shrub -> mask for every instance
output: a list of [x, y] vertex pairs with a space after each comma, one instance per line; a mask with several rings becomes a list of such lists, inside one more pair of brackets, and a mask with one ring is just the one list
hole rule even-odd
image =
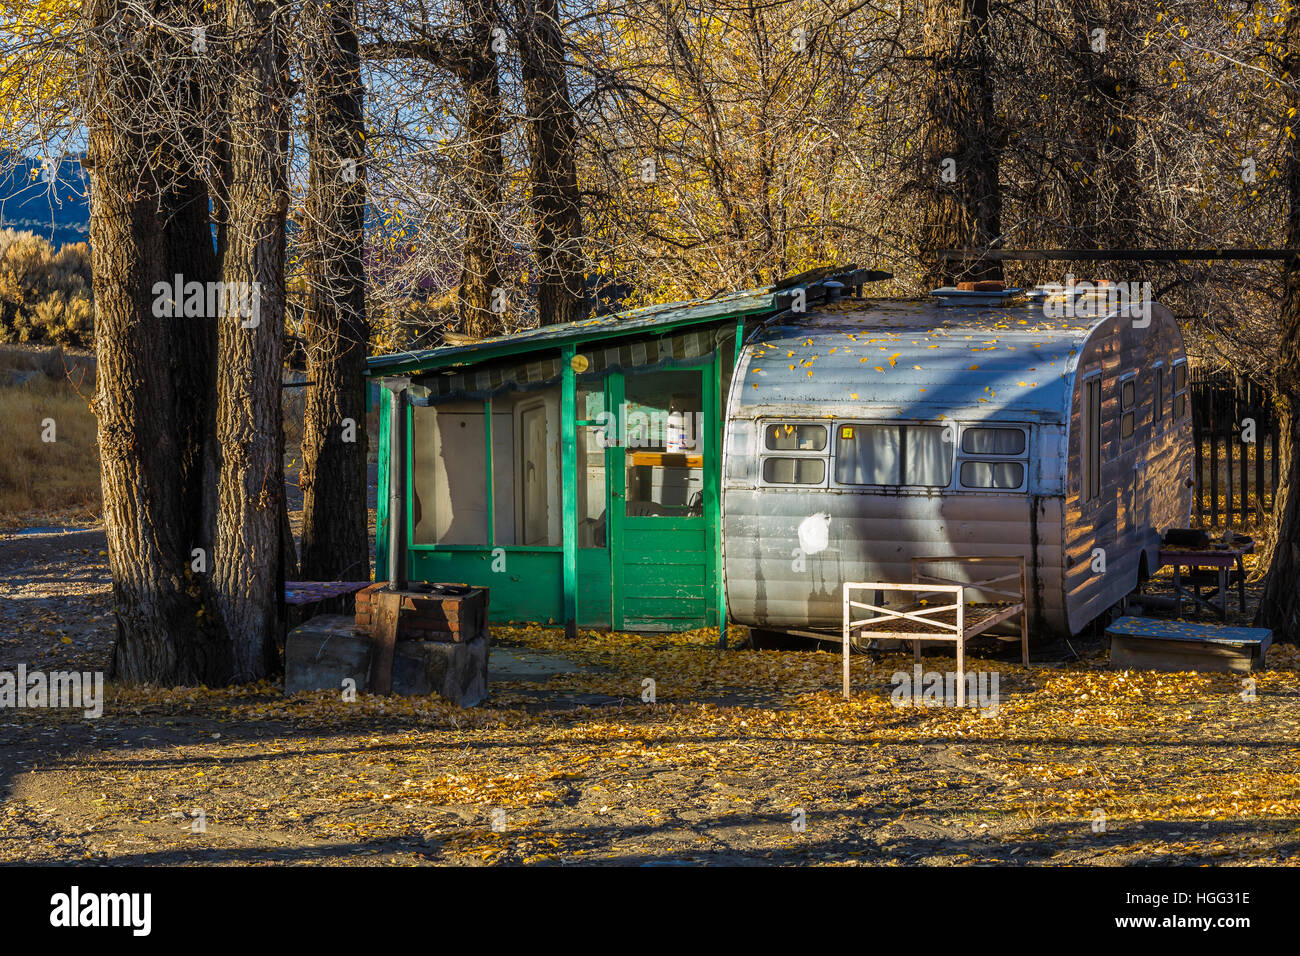
[[47, 240], [34, 234], [0, 229], [0, 341], [49, 342], [70, 346], [89, 346], [93, 340], [93, 311], [89, 247], [84, 243], [66, 245], [56, 252]]

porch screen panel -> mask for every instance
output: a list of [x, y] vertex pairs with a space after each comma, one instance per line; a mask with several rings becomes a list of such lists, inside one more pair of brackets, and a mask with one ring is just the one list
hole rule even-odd
[[413, 542], [418, 545], [486, 545], [488, 540], [487, 496], [485, 482], [485, 430], [482, 403], [458, 403], [434, 407], [413, 407], [411, 487]]
[[[576, 432], [577, 472], [577, 527], [579, 548], [604, 548], [608, 545], [606, 504], [607, 490], [606, 457], [607, 429], [603, 427], [605, 398], [602, 379], [588, 382], [579, 381], [576, 394], [578, 426]], [[599, 424], [583, 424], [594, 421]]]
[[516, 516], [516, 542], [522, 546], [558, 546], [562, 544], [561, 501], [563, 482], [560, 471], [560, 388], [552, 387], [539, 390], [508, 391], [493, 398], [493, 409], [510, 410], [514, 423], [514, 444], [512, 462], [513, 488]]

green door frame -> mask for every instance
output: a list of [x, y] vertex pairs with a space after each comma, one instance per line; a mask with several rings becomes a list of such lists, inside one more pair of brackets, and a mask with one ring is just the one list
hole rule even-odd
[[[706, 575], [701, 590], [704, 608], [702, 625], [707, 626], [711, 610], [720, 620], [723, 610], [718, 603], [719, 587], [718, 550], [720, 546], [720, 454], [718, 429], [719, 401], [719, 360], [716, 350], [709, 359], [699, 363], [671, 366], [671, 371], [695, 371], [700, 373], [703, 426], [699, 431], [703, 442], [702, 463], [702, 515], [700, 521], [709, 555], [705, 562]], [[619, 429], [619, 443], [606, 448], [607, 500], [607, 540], [611, 564], [610, 571], [611, 627], [617, 631], [626, 628], [625, 599], [628, 595], [626, 583], [626, 450], [622, 443], [626, 428], [622, 411], [626, 397], [626, 376], [644, 373], [633, 370], [609, 372], [605, 380], [606, 412], [614, 415]], [[682, 520], [696, 520], [664, 517], [665, 532], [675, 530], [673, 526]], [[639, 521], [652, 521], [656, 519], [633, 519]]]
[[606, 515], [606, 540], [610, 563], [610, 618], [612, 631], [623, 630], [622, 602], [625, 574], [621, 551], [623, 540], [623, 525], [626, 507], [625, 502], [626, 489], [625, 450], [622, 439], [624, 425], [621, 412], [625, 398], [624, 373], [616, 371], [605, 375], [605, 412], [615, 417], [606, 420], [615, 422], [618, 430], [612, 442], [606, 434], [606, 480], [607, 492]]
[[563, 569], [563, 602], [566, 638], [575, 640], [577, 636], [577, 494], [578, 469], [576, 446], [576, 346], [570, 345], [561, 349], [562, 375], [560, 404], [561, 440], [561, 459], [560, 464], [562, 520]]

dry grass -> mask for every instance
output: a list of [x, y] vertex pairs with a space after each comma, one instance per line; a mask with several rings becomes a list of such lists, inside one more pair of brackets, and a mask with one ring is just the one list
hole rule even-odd
[[[22, 384], [0, 386], [0, 508], [0, 525], [12, 527], [26, 524], [79, 523], [96, 520], [100, 509], [100, 481], [96, 434], [96, 420], [88, 406], [89, 390], [83, 385], [84, 399], [69, 381], [39, 375]], [[42, 439], [48, 419], [53, 419], [55, 441], [47, 442]]]

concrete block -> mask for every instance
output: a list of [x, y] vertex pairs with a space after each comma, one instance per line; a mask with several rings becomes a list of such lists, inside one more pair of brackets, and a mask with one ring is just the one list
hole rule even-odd
[[[359, 691], [368, 691], [373, 649], [369, 635], [356, 628], [351, 617], [340, 615], [319, 615], [291, 631], [285, 643], [285, 693], [291, 694], [306, 690], [324, 689], [341, 692], [345, 678], [354, 680]], [[488, 662], [490, 639], [486, 633], [471, 640], [453, 643], [436, 641], [402, 640], [396, 643], [392, 671], [392, 693], [405, 696], [438, 695], [460, 706], [469, 707], [480, 703], [488, 697]]]

